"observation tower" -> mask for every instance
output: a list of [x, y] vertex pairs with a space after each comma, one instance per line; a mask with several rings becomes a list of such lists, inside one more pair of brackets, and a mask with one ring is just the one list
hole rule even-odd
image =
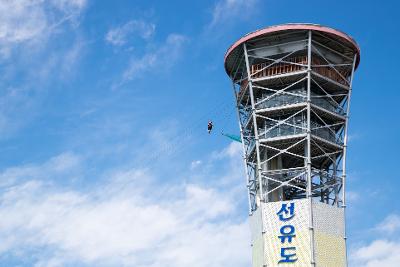
[[266, 28], [247, 34], [232, 45], [225, 54], [225, 69], [232, 81], [236, 103], [243, 149], [243, 157], [247, 181], [250, 221], [253, 267], [299, 266], [336, 267], [347, 267], [345, 219], [346, 158], [348, 121], [353, 75], [360, 61], [360, 49], [356, 42], [349, 36], [341, 31], [315, 24], [286, 24]]

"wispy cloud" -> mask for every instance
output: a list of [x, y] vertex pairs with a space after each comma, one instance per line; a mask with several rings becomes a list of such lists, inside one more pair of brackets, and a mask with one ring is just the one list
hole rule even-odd
[[122, 72], [120, 77], [112, 85], [112, 89], [115, 89], [125, 84], [130, 81], [144, 76], [150, 71], [154, 71], [158, 73], [165, 71], [172, 67], [179, 58], [182, 52], [183, 45], [187, 42], [188, 38], [182, 34], [174, 33], [169, 34], [164, 41], [160, 42], [153, 38], [156, 34], [156, 24], [140, 19], [136, 20], [131, 20], [120, 26], [110, 29], [105, 36], [105, 41], [110, 44], [116, 47], [120, 47], [129, 45], [129, 52], [138, 43], [140, 43], [140, 52], [136, 51], [133, 54], [129, 59], [127, 66]]
[[45, 41], [49, 35], [55, 31], [57, 27], [65, 21], [74, 19], [82, 10], [85, 6], [86, 0], [71, 0], [51, 1], [29, 0], [22, 0], [20, 1], [0, 1], [0, 51], [3, 58], [9, 57], [13, 49], [21, 47], [21, 45], [34, 45]]
[[38, 38], [43, 34], [48, 25], [47, 17], [42, 5], [38, 2], [30, 1], [0, 1], [0, 40], [1, 54], [5, 56], [9, 55], [12, 46], [27, 41]]
[[134, 39], [138, 37], [145, 39], [149, 38], [154, 34], [155, 30], [155, 24], [147, 22], [143, 20], [132, 20], [121, 26], [110, 29], [105, 36], [105, 40], [109, 43], [116, 46], [121, 46], [127, 43], [129, 39]]
[[383, 267], [381, 266], [390, 267], [398, 267], [400, 260], [400, 243], [395, 241], [391, 241], [384, 239], [380, 239], [374, 241], [371, 243], [358, 249], [352, 254], [350, 259], [354, 262], [352, 266], [357, 267]]
[[187, 41], [187, 37], [183, 35], [172, 33], [166, 38], [165, 42], [158, 45], [156, 49], [154, 49], [146, 53], [141, 57], [133, 57], [130, 61], [128, 66], [123, 73], [122, 77], [120, 82], [113, 86], [115, 88], [120, 86], [136, 78], [141, 77], [148, 73], [148, 71], [153, 70], [157, 72], [161, 72], [165, 71], [169, 69], [174, 65], [181, 55], [184, 43]]
[[215, 5], [212, 12], [212, 19], [209, 27], [214, 27], [220, 24], [230, 22], [234, 20], [242, 20], [242, 19], [252, 15], [255, 10], [257, 10], [257, 6], [259, 2], [258, 0], [219, 0]]
[[376, 230], [380, 231], [382, 233], [391, 234], [399, 230], [400, 230], [400, 215], [396, 214], [392, 214], [388, 216], [387, 216], [381, 223], [377, 225]]
[[218, 267], [227, 265], [235, 267], [249, 266], [248, 227], [245, 221], [237, 219], [236, 195], [228, 189], [223, 191], [195, 184], [159, 184], [153, 174], [139, 170], [116, 170], [110, 173], [107, 178], [89, 190], [66, 189], [39, 178], [36, 170], [43, 169], [41, 176], [50, 176], [54, 179], [61, 175], [68, 174], [74, 167], [83, 163], [82, 158], [69, 154], [64, 154], [36, 166], [23, 167], [3, 172], [1, 177], [18, 176], [20, 179], [3, 189], [0, 195], [0, 217], [3, 218], [0, 223], [0, 255], [6, 253], [10, 255], [21, 257], [29, 255], [37, 266], [64, 266], [73, 263], [101, 266], [185, 267], [189, 265], [196, 267]]
[[82, 9], [86, 7], [87, 3], [87, 0], [51, 0], [50, 2], [60, 10], [61, 10], [66, 13], [79, 13]]
[[70, 33], [69, 37], [74, 37], [80, 16], [86, 5], [86, 0], [23, 0], [19, 1], [0, 1], [0, 61], [2, 68], [0, 83], [2, 89], [0, 93], [0, 137], [5, 138], [14, 133], [34, 117], [37, 112], [37, 105], [46, 87], [56, 78], [66, 78], [72, 73], [81, 54], [83, 46], [82, 38], [69, 38], [75, 40], [69, 48], [69, 42], [64, 42], [62, 47], [55, 45], [61, 38]]
[[399, 232], [400, 228], [400, 216], [397, 214], [391, 214], [375, 227], [371, 229], [370, 233], [377, 232], [379, 237], [367, 244], [357, 247], [351, 252], [350, 257], [351, 266], [358, 267], [379, 267], [383, 266], [388, 267], [398, 267], [400, 260], [400, 244], [399, 240], [400, 234]]
[[80, 170], [81, 157], [71, 152], [67, 152], [51, 158], [46, 162], [42, 164], [38, 164], [34, 165], [30, 164], [22, 166], [8, 168], [1, 173], [0, 174], [0, 188], [12, 185], [16, 183], [20, 183], [29, 180], [45, 180], [54, 176], [61, 178], [62, 177], [64, 178], [68, 175], [75, 173]]
[[60, 67], [60, 72], [61, 78], [65, 78], [69, 76], [76, 68], [77, 63], [79, 62], [81, 58], [86, 45], [87, 45], [83, 40], [78, 38], [71, 46], [69, 49], [64, 52], [62, 56], [59, 57], [59, 61], [58, 63]]
[[228, 147], [227, 147], [221, 151], [217, 152], [214, 153], [213, 156], [214, 157], [218, 159], [223, 158], [230, 157], [228, 158], [239, 157], [237, 156], [241, 155], [242, 149], [242, 147], [240, 143], [236, 142], [231, 142]]

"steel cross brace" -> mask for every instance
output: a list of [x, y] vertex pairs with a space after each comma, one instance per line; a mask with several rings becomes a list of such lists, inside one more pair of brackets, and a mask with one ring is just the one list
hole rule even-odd
[[263, 175], [263, 178], [265, 178], [269, 180], [273, 181], [280, 184], [280, 185], [274, 188], [266, 193], [267, 197], [268, 197], [269, 194], [278, 189], [284, 186], [287, 186], [292, 187], [303, 191], [307, 191], [305, 189], [289, 183], [301, 176], [306, 174], [306, 172], [301, 172], [301, 173], [293, 177], [289, 178], [289, 180], [285, 181], [281, 181], [274, 179], [274, 178]]
[[286, 92], [286, 90], [303, 81], [307, 79], [307, 77], [304, 77], [299, 80], [282, 89], [277, 90], [277, 89], [268, 88], [256, 85], [253, 85], [253, 87], [262, 89], [267, 91], [271, 91], [274, 92], [273, 94], [265, 98], [260, 101], [256, 102], [256, 105], [258, 105], [264, 102], [269, 100], [274, 97], [278, 95], [282, 95], [285, 94], [295, 96], [304, 97], [304, 95], [292, 93], [290, 92]]
[[288, 150], [298, 145], [302, 142], [303, 142], [308, 138], [304, 138], [299, 141], [291, 145], [285, 149], [279, 149], [262, 143], [259, 145], [276, 151], [279, 152], [270, 158], [261, 162], [261, 164], [264, 164], [270, 161], [276, 157], [282, 154], [288, 154], [298, 158], [305, 159], [306, 157], [301, 155], [289, 152]]
[[327, 127], [336, 137], [336, 131], [333, 130], [329, 127], [331, 126], [327, 124], [325, 120], [320, 117], [317, 113], [318, 112], [316, 112], [311, 108], [312, 113], [315, 115], [316, 115], [317, 118], [321, 120], [324, 125], [324, 127]]
[[[260, 72], [278, 63], [282, 62], [282, 60], [299, 51], [300, 51], [307, 47], [305, 46], [301, 48], [293, 51], [286, 55], [280, 58], [276, 59], [274, 59], [266, 57], [260, 57], [252, 55], [249, 54], [248, 56], [253, 58], [264, 59], [268, 60], [273, 61], [272, 63], [261, 69], [255, 72], [250, 74], [250, 78], [251, 77]], [[290, 62], [286, 62], [293, 65], [300, 65], [306, 67], [306, 65], [304, 65], [296, 63]]]
[[311, 159], [315, 159], [323, 157], [327, 157], [330, 158], [333, 163], [336, 161], [329, 156], [334, 155], [342, 152], [342, 150], [337, 150], [333, 152], [328, 152], [324, 149], [316, 142], [312, 139], [311, 138], [311, 142], [319, 148], [323, 154], [321, 155], [316, 156], [312, 157], [311, 158]]
[[302, 113], [303, 112], [308, 108], [306, 107], [293, 114], [287, 118], [283, 120], [279, 120], [273, 119], [270, 117], [261, 115], [256, 113], [256, 116], [259, 117], [269, 120], [273, 121], [278, 123], [272, 127], [268, 128], [266, 131], [261, 133], [261, 135], [264, 135], [271, 131], [273, 129], [283, 124], [291, 126], [299, 129], [306, 130], [306, 129], [307, 128], [292, 124], [291, 124], [287, 122], [289, 119], [293, 118], [297, 115]]
[[[343, 107], [332, 97], [337, 96], [345, 96], [346, 99], [348, 95], [349, 94], [329, 94], [316, 80], [311, 77], [311, 79], [325, 94], [326, 95], [322, 97], [327, 97], [333, 101], [341, 110], [345, 111]], [[316, 98], [316, 96], [312, 96], [315, 98]]]
[[347, 85], [349, 85], [349, 81], [336, 69], [334, 64], [333, 64], [328, 60], [324, 57], [324, 56], [319, 50], [319, 49], [314, 46], [313, 45], [314, 50], [328, 63], [329, 67], [333, 69], [343, 80], [344, 81], [345, 81]]

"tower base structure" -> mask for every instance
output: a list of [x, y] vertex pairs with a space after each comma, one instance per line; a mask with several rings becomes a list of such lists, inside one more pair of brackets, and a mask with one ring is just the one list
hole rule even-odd
[[[250, 217], [251, 239], [253, 262], [252, 266], [257, 267], [272, 266], [270, 267], [283, 266], [303, 267], [313, 265], [327, 267], [346, 267], [346, 252], [344, 224], [344, 210], [340, 208], [320, 202], [316, 202], [312, 203], [314, 232], [314, 249], [315, 261], [313, 264], [310, 257], [311, 254], [309, 220], [310, 202], [306, 199], [289, 201], [261, 203], [259, 207]], [[293, 207], [293, 218], [286, 220], [280, 220], [279, 216], [279, 212], [285, 204], [288, 207]]]

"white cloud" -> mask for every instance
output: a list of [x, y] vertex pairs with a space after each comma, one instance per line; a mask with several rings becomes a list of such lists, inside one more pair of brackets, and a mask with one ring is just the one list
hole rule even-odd
[[0, 174], [0, 188], [11, 185], [22, 180], [32, 180], [45, 179], [47, 175], [49, 179], [50, 177], [55, 176], [60, 178], [80, 170], [81, 158], [77, 155], [73, 153], [67, 152], [51, 158], [43, 164], [37, 165], [27, 165], [16, 167], [12, 167], [5, 170]]
[[183, 45], [187, 39], [185, 36], [178, 34], [169, 34], [165, 42], [159, 46], [156, 50], [146, 53], [143, 57], [130, 59], [131, 61], [127, 69], [124, 71], [121, 84], [134, 79], [146, 73], [150, 70], [160, 71], [164, 71], [170, 68], [174, 64], [181, 54]]
[[51, 0], [51, 3], [55, 6], [60, 10], [64, 11], [66, 13], [76, 13], [81, 11], [87, 5], [87, 1], [85, 0]]
[[70, 49], [66, 51], [65, 52], [60, 58], [59, 56], [59, 65], [61, 66], [61, 70], [60, 72], [62, 77], [68, 77], [69, 74], [73, 73], [74, 70], [81, 57], [84, 50], [86, 44], [81, 40], [77, 39], [72, 45]]
[[46, 15], [39, 2], [29, 1], [0, 1], [0, 39], [2, 43], [16, 43], [25, 41], [33, 38], [42, 33], [47, 26], [47, 20]]
[[398, 267], [400, 260], [400, 243], [387, 240], [376, 240], [371, 243], [358, 249], [350, 255], [351, 262], [353, 262], [351, 266], [356, 267]]
[[229, 146], [225, 149], [224, 149], [223, 153], [227, 155], [227, 156], [231, 158], [238, 157], [242, 154], [242, 145], [240, 143], [236, 142], [231, 142]]
[[48, 36], [61, 24], [65, 21], [73, 19], [85, 6], [86, 1], [82, 0], [62, 0], [54, 1], [32, 0], [22, 0], [20, 1], [0, 1], [0, 51], [3, 58], [9, 57], [13, 49], [23, 44], [27, 44], [31, 45], [36, 43], [45, 41]]
[[379, 233], [379, 237], [368, 244], [365, 244], [354, 249], [350, 254], [350, 260], [351, 266], [358, 267], [395, 267], [399, 266], [400, 258], [400, 244], [398, 236], [400, 236], [395, 232], [400, 229], [400, 216], [396, 214], [391, 214], [369, 232], [370, 233], [376, 231]]
[[229, 158], [240, 158], [241, 155], [242, 157], [242, 146], [240, 143], [236, 142], [231, 142], [226, 148], [219, 152], [217, 152], [213, 154], [213, 158], [219, 159], [228, 157]]
[[218, 24], [233, 20], [240, 20], [249, 16], [256, 10], [259, 2], [258, 0], [219, 0], [216, 4], [213, 10], [212, 15], [212, 20], [210, 26], [212, 27]]
[[155, 24], [146, 22], [142, 20], [132, 20], [121, 26], [111, 29], [107, 33], [105, 37], [106, 41], [113, 45], [120, 46], [125, 44], [128, 42], [127, 38], [133, 38], [137, 37], [133, 35], [138, 35], [140, 38], [147, 39], [153, 35], [155, 31]]
[[389, 234], [393, 233], [400, 229], [400, 216], [396, 214], [392, 214], [388, 216], [381, 222], [381, 223], [377, 225], [376, 230]]
[[70, 153], [65, 153], [39, 165], [17, 167], [4, 171], [0, 176], [2, 180], [13, 177], [13, 181], [0, 191], [0, 240], [0, 256], [6, 254], [21, 258], [29, 256], [34, 259], [36, 266], [64, 266], [69, 264], [80, 263], [96, 266], [182, 267], [218, 267], [223, 266], [242, 267], [250, 265], [249, 233], [247, 223], [238, 214], [236, 203], [238, 198], [228, 187], [223, 191], [194, 184], [168, 184], [157, 182], [151, 174], [139, 170], [115, 171], [109, 174], [106, 181], [102, 180], [88, 190], [69, 189], [58, 186], [50, 182], [60, 177], [64, 177], [82, 164], [82, 158]]
[[2, 88], [0, 98], [0, 135], [3, 140], [21, 128], [36, 115], [39, 109], [38, 104], [47, 86], [56, 79], [60, 82], [60, 78], [70, 78], [82, 53], [83, 47], [82, 38], [77, 38], [69, 47], [69, 41], [64, 41], [62, 46], [55, 47], [52, 45], [58, 42], [57, 38], [61, 38], [70, 33], [69, 29], [73, 28], [72, 34], [76, 33], [76, 26], [82, 12], [86, 5], [86, 0], [22, 0], [18, 1], [0, 1], [0, 62], [3, 66], [0, 80]]

